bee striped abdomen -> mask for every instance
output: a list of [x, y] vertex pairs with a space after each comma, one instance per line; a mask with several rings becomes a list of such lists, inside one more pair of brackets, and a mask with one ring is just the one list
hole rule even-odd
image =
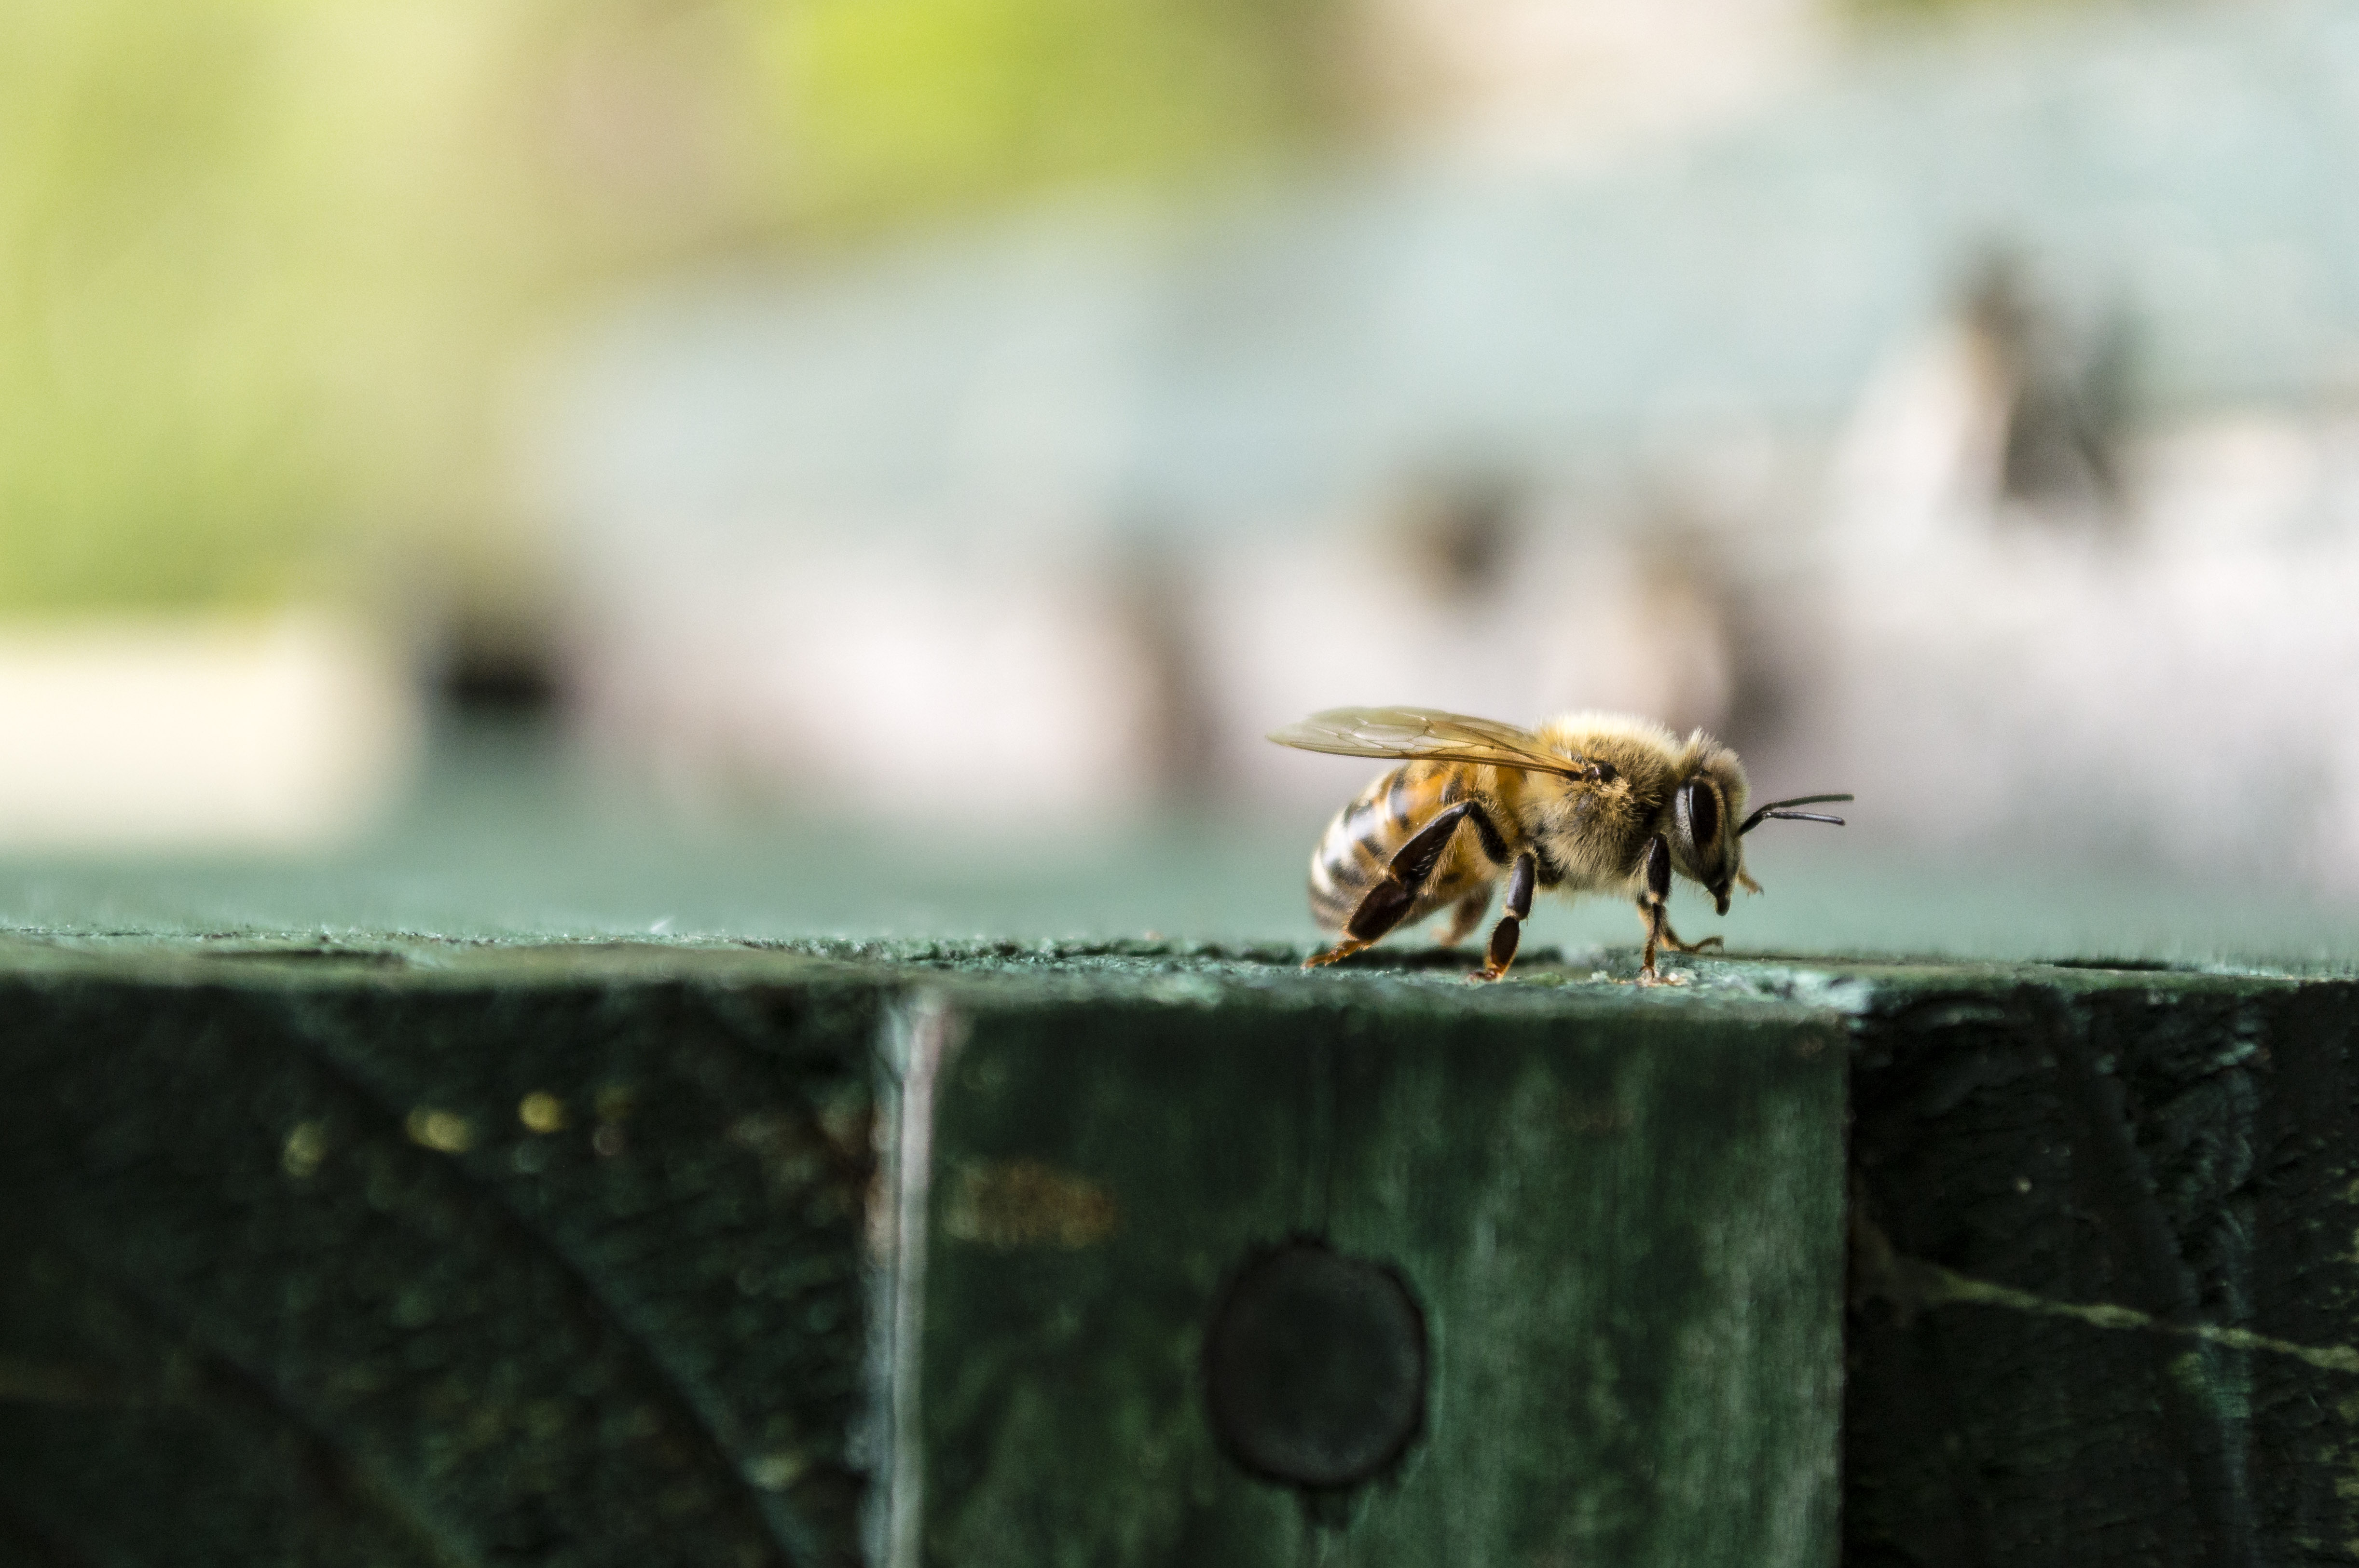
[[1312, 853], [1310, 869], [1310, 897], [1313, 917], [1322, 929], [1340, 931], [1369, 887], [1383, 876], [1392, 855], [1410, 834], [1411, 789], [1408, 778], [1408, 763], [1380, 776], [1334, 816]]
[[[1377, 778], [1332, 819], [1310, 857], [1309, 887], [1311, 914], [1321, 929], [1341, 931], [1371, 887], [1383, 879], [1394, 855], [1416, 831], [1464, 790], [1452, 767], [1411, 761]], [[1419, 902], [1421, 910], [1459, 896], [1464, 892], [1464, 877], [1437, 876]], [[1453, 853], [1444, 866], [1462, 862], [1460, 854]]]

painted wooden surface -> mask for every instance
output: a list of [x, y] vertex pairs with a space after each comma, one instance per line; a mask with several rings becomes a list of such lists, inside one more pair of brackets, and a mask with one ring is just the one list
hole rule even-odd
[[[1654, 1000], [1618, 987], [1470, 995], [1461, 984], [1312, 985], [1204, 978], [1202, 997], [1178, 1003], [1116, 989], [1060, 1001], [952, 993], [910, 1027], [918, 1064], [934, 1052], [920, 1357], [913, 1367], [924, 1492], [893, 1563], [1426, 1563], [1821, 1564], [1834, 1561], [1842, 1271], [1843, 1049], [1840, 1027], [1804, 1006], [1740, 998]], [[1223, 1454], [1205, 1411], [1205, 1332], [1225, 1280], [1290, 1236], [1396, 1270], [1419, 1305], [1432, 1346], [1423, 1429], [1399, 1463], [1355, 1488], [1292, 1489], [1247, 1476]]]
[[[1515, 984], [1478, 989], [1414, 954], [1306, 977], [1290, 949], [1017, 944], [454, 943], [397, 938], [60, 938], [0, 937], [0, 1562], [49, 1563], [2302, 1563], [2359, 1559], [2356, 984], [2328, 973], [1740, 958], [1679, 961], [1686, 988], [1638, 992], [1621, 957], [1519, 968]], [[1210, 1413], [1207, 1325], [1256, 1257], [1304, 1236], [1399, 1284], [1425, 1336], [1415, 1433], [1365, 1481], [1304, 1487], [1253, 1475]]]
[[1860, 1564], [2272, 1564], [2359, 1562], [2359, 984], [2254, 975], [2065, 969], [2042, 977], [1926, 968], [1891, 984], [1860, 1027], [1854, 1080], [1855, 1274], [1849, 1361], [1847, 1561]]
[[758, 1564], [853, 1562], [864, 1464], [847, 1445], [864, 1402], [862, 1220], [868, 1170], [874, 991], [786, 967], [736, 982], [608, 957], [377, 947], [355, 955], [106, 945], [93, 953], [7, 945], [0, 1000], [0, 1561], [26, 1564]]

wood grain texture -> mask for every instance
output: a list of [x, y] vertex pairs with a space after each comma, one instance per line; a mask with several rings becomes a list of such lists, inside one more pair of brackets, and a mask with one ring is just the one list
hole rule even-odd
[[[930, 1563], [1512, 1563], [1810, 1564], [1832, 1563], [1835, 1546], [1844, 1058], [1840, 1028], [1810, 1009], [1751, 1000], [1634, 1008], [1625, 995], [1469, 998], [1463, 990], [1271, 988], [1202, 976], [1207, 993], [1185, 1008], [1116, 987], [1052, 1004], [963, 995], [934, 1093], [922, 1369], [923, 1536], [900, 1560]], [[1304, 1496], [1244, 1476], [1219, 1453], [1205, 1415], [1201, 1346], [1223, 1281], [1257, 1249], [1302, 1235], [1396, 1269], [1420, 1302], [1435, 1349], [1425, 1431], [1393, 1473], [1347, 1496]], [[1058, 1203], [1084, 1206], [1093, 1224], [967, 1211], [1011, 1169], [1054, 1173]]]
[[[1408, 1563], [2301, 1563], [2359, 1559], [2358, 983], [2339, 973], [1737, 957], [1675, 960], [1686, 988], [1638, 992], [1628, 953], [1568, 967], [1542, 949], [1490, 989], [1414, 952], [1304, 976], [1300, 949], [1142, 943], [454, 943], [419, 938], [62, 939], [0, 933], [0, 1561], [35, 1564]], [[1212, 1439], [1196, 1357], [1208, 1308], [1253, 1248], [1303, 1233], [1397, 1270], [1426, 1313], [1432, 1368], [1422, 1429], [1391, 1472], [1346, 1494], [1300, 1494], [1239, 1471]], [[925, 1267], [907, 1271], [890, 1202], [912, 1127], [927, 1158], [906, 1212]], [[908, 1044], [923, 1015], [941, 1052], [923, 1118], [909, 1115]]]
[[2359, 1560], [2359, 1322], [2354, 1235], [2359, 1228], [2359, 1141], [2354, 1141], [2359, 986], [2327, 980], [2110, 971], [2041, 985], [1919, 982], [1864, 1022], [1855, 1087], [1854, 1163], [1862, 1252], [1850, 1352], [1848, 1561], [1864, 1564], [2347, 1563]]
[[[332, 957], [319, 967], [19, 969], [0, 986], [0, 1524], [71, 1563], [745, 1563], [848, 1562], [861, 1487], [846, 1443], [863, 1401], [861, 1211], [869, 1161], [871, 1000], [814, 977], [736, 985], [349, 967]], [[537, 1134], [518, 1121], [522, 1098], [538, 1092], [569, 1108], [563, 1129]]]

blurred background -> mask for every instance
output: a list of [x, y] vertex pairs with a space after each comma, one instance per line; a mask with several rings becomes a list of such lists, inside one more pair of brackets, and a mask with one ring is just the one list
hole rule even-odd
[[[74, 928], [1311, 937], [1301, 879], [1311, 839], [1374, 768], [1266, 746], [1264, 732], [1320, 707], [1424, 702], [1518, 721], [1593, 706], [1709, 728], [1741, 749], [1759, 794], [1856, 791], [1853, 827], [1763, 833], [1750, 859], [1771, 895], [1731, 911], [1733, 946], [2088, 955], [2350, 957], [2359, 937], [2359, 15], [2320, 0], [25, 0], [0, 12], [0, 922]], [[1537, 941], [1632, 941], [1626, 909], [1542, 914]]]

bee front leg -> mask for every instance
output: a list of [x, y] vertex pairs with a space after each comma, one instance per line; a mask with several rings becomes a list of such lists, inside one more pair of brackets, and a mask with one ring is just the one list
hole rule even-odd
[[1675, 952], [1693, 954], [1724, 946], [1723, 937], [1716, 935], [1694, 943], [1688, 943], [1680, 938], [1669, 924], [1666, 914], [1660, 926], [1662, 946]]
[[1520, 923], [1529, 914], [1537, 877], [1537, 860], [1534, 852], [1528, 849], [1517, 855], [1509, 872], [1504, 914], [1494, 928], [1487, 947], [1485, 968], [1471, 979], [1495, 980], [1503, 977], [1514, 958], [1519, 944]]
[[1411, 912], [1457, 827], [1475, 806], [1473, 801], [1462, 801], [1436, 815], [1426, 826], [1404, 843], [1389, 861], [1386, 875], [1368, 889], [1344, 926], [1343, 937], [1334, 947], [1306, 961], [1304, 968], [1320, 967], [1360, 952], [1390, 932]]

